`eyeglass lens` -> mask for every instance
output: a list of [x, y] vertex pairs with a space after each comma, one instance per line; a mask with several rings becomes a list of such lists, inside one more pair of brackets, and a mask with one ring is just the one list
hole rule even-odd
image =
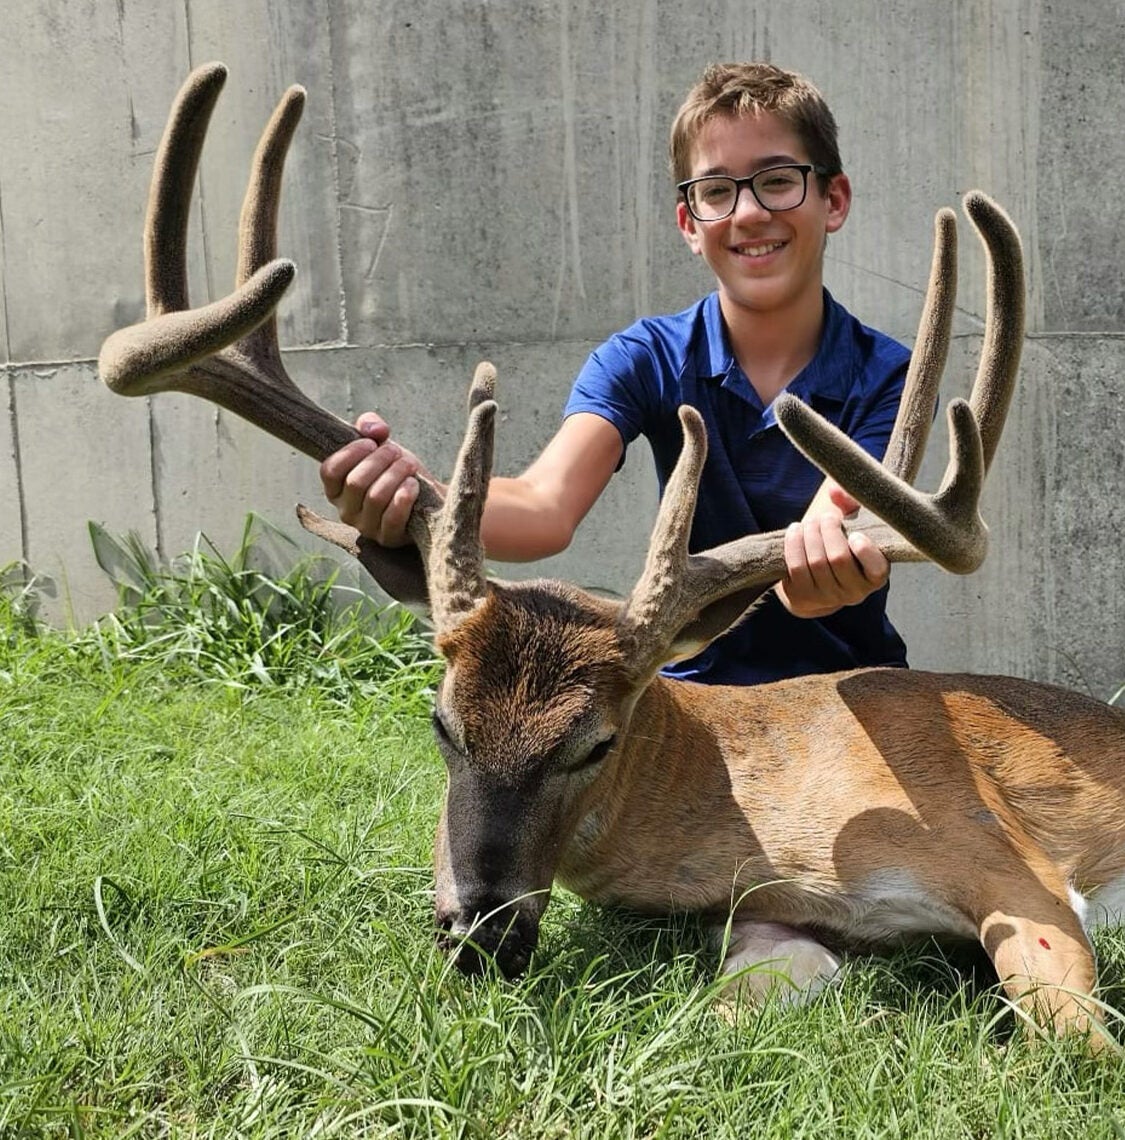
[[748, 179], [736, 179], [724, 176], [714, 176], [693, 181], [687, 188], [688, 203], [693, 214], [700, 220], [718, 220], [728, 216], [734, 212], [740, 187], [748, 187], [760, 205], [768, 211], [782, 211], [795, 208], [803, 203], [806, 191], [807, 169], [797, 166], [780, 166], [763, 170]]

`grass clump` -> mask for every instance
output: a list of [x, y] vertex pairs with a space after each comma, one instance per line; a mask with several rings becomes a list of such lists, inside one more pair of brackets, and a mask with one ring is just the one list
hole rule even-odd
[[[61, 634], [37, 623], [24, 583], [0, 592], [0, 1137], [617, 1137], [1115, 1137], [1125, 1134], [1125, 1065], [1089, 1062], [1073, 1042], [1026, 1042], [972, 959], [961, 961], [934, 948], [850, 962], [843, 982], [807, 1008], [725, 1017], [714, 1002], [716, 961], [693, 918], [644, 919], [556, 894], [533, 968], [518, 982], [461, 978], [433, 947], [430, 855], [443, 779], [426, 720], [435, 667], [423, 637], [402, 618], [339, 607], [334, 580], [264, 569], [261, 550], [222, 558], [203, 541], [172, 569], [161, 569], [130, 540], [114, 540], [101, 554], [125, 583], [117, 614], [77, 633]], [[1125, 944], [1108, 934], [1099, 942], [1108, 1000], [1120, 1003]]]
[[293, 542], [256, 515], [248, 515], [239, 547], [226, 558], [201, 534], [190, 551], [164, 568], [135, 535], [115, 537], [93, 522], [89, 527], [97, 561], [118, 587], [119, 608], [93, 625], [80, 642], [106, 662], [149, 663], [185, 679], [244, 689], [259, 686], [299, 687], [312, 685], [343, 700], [392, 683], [403, 700], [418, 692], [425, 696], [436, 675], [433, 653], [408, 611], [395, 607], [384, 609], [359, 590], [341, 585], [337, 566], [325, 558], [298, 557]]

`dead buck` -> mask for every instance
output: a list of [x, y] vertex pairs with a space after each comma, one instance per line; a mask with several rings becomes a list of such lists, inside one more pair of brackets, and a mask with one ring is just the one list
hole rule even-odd
[[[440, 938], [468, 971], [490, 955], [509, 976], [527, 967], [554, 879], [586, 898], [650, 911], [693, 910], [731, 924], [725, 970], [770, 962], [740, 979], [753, 997], [785, 978], [791, 998], [815, 992], [837, 972], [838, 960], [819, 940], [867, 945], [927, 934], [981, 940], [1011, 998], [1043, 1024], [1102, 1037], [1087, 919], [1116, 915], [1125, 890], [1125, 713], [1058, 688], [1011, 678], [876, 669], [812, 676], [754, 688], [711, 687], [662, 678], [662, 664], [697, 651], [729, 626], [783, 574], [782, 534], [759, 534], [694, 554], [687, 544], [706, 441], [698, 413], [681, 408], [684, 448], [659, 510], [644, 571], [626, 601], [608, 600], [559, 581], [505, 582], [486, 577], [478, 528], [490, 474], [495, 411], [492, 369], [482, 364], [472, 384], [467, 432], [446, 495], [425, 484], [409, 525], [417, 549], [385, 551], [343, 526], [302, 512], [307, 527], [349, 549], [394, 597], [427, 601], [446, 670], [432, 719], [449, 780], [436, 840], [436, 919]], [[242, 216], [236, 289], [219, 302], [190, 310], [184, 257], [191, 190], [207, 124], [227, 72], [212, 64], [192, 73], [177, 99], [157, 158], [145, 231], [148, 320], [109, 337], [100, 356], [101, 377], [118, 394], [188, 391], [226, 407], [318, 460], [357, 436], [350, 426], [307, 401], [283, 370], [273, 313], [296, 269], [274, 255], [283, 158], [304, 104], [300, 87], [286, 92], [258, 146]], [[790, 396], [778, 397], [778, 415], [787, 434], [871, 510], [858, 521], [892, 561], [932, 561], [962, 574], [978, 567], [986, 546], [976, 501], [1001, 433], [1024, 335], [1022, 263], [1018, 235], [1001, 210], [975, 192], [964, 204], [988, 251], [988, 308], [982, 356], [971, 400], [950, 403], [951, 460], [940, 490], [930, 497], [913, 490], [946, 357], [956, 276], [954, 217], [940, 211], [928, 295], [902, 405], [883, 467]]]

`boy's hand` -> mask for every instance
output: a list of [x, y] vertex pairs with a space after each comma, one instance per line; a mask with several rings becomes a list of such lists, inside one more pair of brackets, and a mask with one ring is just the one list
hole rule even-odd
[[842, 526], [843, 519], [855, 513], [860, 505], [833, 482], [824, 486], [826, 501], [815, 504], [803, 521], [789, 525], [785, 536], [786, 577], [775, 589], [787, 609], [797, 617], [824, 617], [845, 606], [860, 602], [888, 581], [890, 565], [868, 536], [863, 534], [847, 535]]
[[364, 438], [350, 443], [324, 460], [319, 469], [325, 497], [334, 505], [342, 522], [357, 528], [362, 535], [384, 546], [397, 547], [410, 544], [405, 527], [420, 489], [415, 475], [425, 470], [416, 456], [390, 439], [390, 427], [375, 413], [365, 413], [356, 421], [356, 428]]

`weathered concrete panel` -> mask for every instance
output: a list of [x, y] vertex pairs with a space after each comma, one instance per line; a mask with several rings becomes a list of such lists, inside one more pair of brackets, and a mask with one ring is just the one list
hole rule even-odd
[[1039, 169], [1038, 226], [1043, 236], [1045, 328], [1055, 330], [1125, 331], [1125, 240], [1118, 173], [1122, 162], [1122, 116], [1125, 87], [1125, 7], [1120, 0], [1085, 0], [1080, 4], [1044, 4], [1042, 19], [1043, 30], [1041, 123], [1042, 157]]
[[[653, 153], [658, 152], [654, 6], [481, 4], [462, 2], [424, 8], [399, 0], [363, 12], [380, 53], [338, 50], [339, 125], [355, 160], [351, 178], [342, 179], [342, 223], [350, 327], [354, 340], [444, 342], [501, 336], [524, 340], [600, 336], [633, 315], [642, 303], [648, 277], [634, 271], [633, 256], [647, 257], [649, 219], [658, 216], [670, 224], [670, 193], [662, 170], [654, 171]], [[359, 14], [348, 25], [354, 46]], [[661, 194], [663, 209], [654, 215], [654, 195]], [[679, 243], [673, 229], [664, 240]]]
[[3, 209], [6, 313], [10, 358], [16, 361], [55, 361], [94, 357], [108, 332], [143, 315], [139, 202], [144, 202], [152, 158], [167, 107], [185, 71], [187, 57], [182, 7], [169, 5], [146, 6], [56, 2], [8, 6], [0, 72], [0, 104], [9, 110], [0, 119], [0, 193]]
[[13, 431], [14, 413], [14, 397], [10, 380], [6, 373], [0, 373], [0, 566], [21, 558], [23, 551], [23, 535], [18, 459]]
[[5, 230], [3, 216], [3, 166], [0, 164], [0, 363], [7, 364], [10, 360], [10, 353], [8, 331], [7, 296], [7, 269], [5, 247]]
[[250, 5], [21, 5], [6, 23], [7, 42], [20, 48], [5, 53], [0, 75], [0, 104], [28, 108], [33, 113], [5, 115], [0, 123], [0, 153], [20, 159], [5, 162], [1, 179], [6, 280], [20, 283], [5, 290], [11, 358], [21, 362], [94, 357], [105, 334], [142, 316], [141, 227], [153, 155], [174, 94], [193, 62], [222, 56], [232, 72], [216, 110], [202, 160], [189, 252], [192, 299], [203, 302], [228, 290], [233, 282], [238, 215], [255, 143], [278, 97], [299, 73], [326, 97], [309, 109], [290, 158], [280, 220], [280, 252], [297, 260], [304, 270], [279, 318], [286, 343], [334, 342], [343, 338], [335, 218], [335, 148], [331, 117], [331, 61], [323, 19], [315, 8], [262, 3]]
[[293, 506], [299, 498], [314, 505], [322, 499], [315, 463], [236, 417], [188, 396], [169, 394], [152, 399], [153, 478], [159, 523], [159, 551], [169, 559], [187, 550], [200, 529], [224, 552], [237, 548], [246, 513], [252, 510], [292, 531]]
[[46, 371], [20, 370], [12, 376], [27, 531], [27, 560], [35, 572], [49, 575], [56, 581], [59, 596], [46, 613], [56, 623], [73, 618], [81, 622], [112, 607], [115, 597], [112, 587], [95, 563], [86, 525], [93, 519], [116, 533], [134, 529], [150, 548], [155, 548], [154, 502], [152, 497], [150, 438], [147, 401], [111, 399], [97, 380], [91, 364], [70, 364]]
[[[971, 188], [983, 189], [1003, 204], [1021, 230], [1027, 252], [1030, 328], [1037, 327], [1039, 313], [1035, 198], [1037, 153], [1038, 73], [1037, 2], [972, 0], [953, 5], [890, 4], [867, 7], [866, 18], [849, 6], [837, 6], [837, 32], [812, 59], [800, 51], [789, 58], [820, 82], [839, 122], [845, 166], [854, 186], [853, 210], [844, 229], [830, 239], [825, 270], [830, 288], [865, 321], [905, 340], [914, 336], [932, 244], [931, 219], [940, 207], [958, 208], [960, 195]], [[984, 279], [979, 243], [961, 218], [962, 299], [955, 328], [963, 334], [979, 328], [983, 314], [983, 290], [970, 288]]]
[[[912, 3], [722, 6], [722, 19], [706, 20], [680, 5], [595, 6], [582, 3], [527, 11], [525, 4], [462, 4], [421, 11], [405, 2], [380, 6], [375, 37], [388, 45], [388, 59], [347, 51], [337, 67], [340, 129], [355, 157], [354, 177], [342, 179], [345, 275], [350, 327], [356, 340], [448, 341], [474, 337], [597, 339], [642, 313], [676, 309], [710, 286], [678, 238], [666, 161], [666, 132], [675, 108], [704, 61], [760, 53], [815, 76], [836, 110], [857, 198], [853, 217], [829, 249], [831, 286], [871, 322], [898, 335], [912, 335], [929, 253], [931, 217], [965, 190], [979, 185], [1005, 202], [1034, 248], [1038, 47], [1035, 33], [1038, 4], [1029, 2], [922, 7]], [[893, 129], [888, 131], [887, 107], [895, 107]], [[969, 242], [968, 265], [979, 256]]]
[[307, 87], [309, 98], [287, 160], [278, 221], [278, 254], [296, 261], [300, 272], [278, 314], [280, 341], [287, 346], [346, 341], [341, 295], [336, 194], [338, 151], [334, 121], [332, 59], [330, 48], [331, 7], [328, 3], [278, 4], [270, 0], [249, 0], [236, 5], [191, 3], [191, 45], [193, 65], [210, 60], [224, 61], [229, 70], [226, 86], [213, 116], [201, 164], [199, 193], [205, 203], [208, 289], [212, 300], [232, 288], [236, 264], [238, 223], [251, 158], [260, 135], [281, 95], [293, 83]]

